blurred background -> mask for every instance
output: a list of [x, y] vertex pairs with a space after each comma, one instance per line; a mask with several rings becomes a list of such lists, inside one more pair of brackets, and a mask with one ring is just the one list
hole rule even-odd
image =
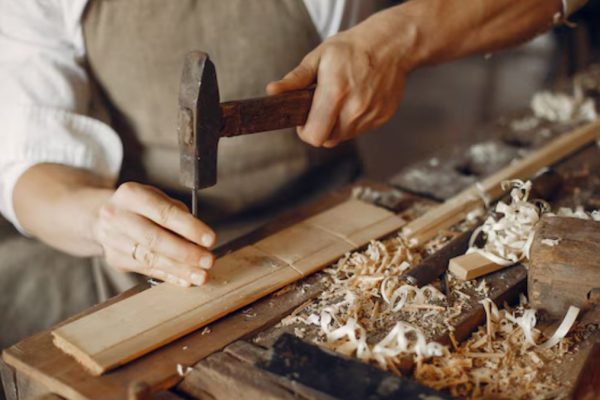
[[421, 69], [409, 77], [401, 106], [392, 120], [376, 131], [361, 136], [358, 142], [364, 164], [366, 177], [381, 180], [389, 177], [410, 163], [423, 159], [436, 150], [459, 143], [470, 143], [477, 139], [485, 139], [485, 131], [478, 128], [502, 115], [528, 107], [530, 99], [537, 90], [555, 87], [568, 77], [594, 63], [600, 63], [600, 0], [589, 0], [588, 4], [571, 18], [573, 27], [562, 26], [517, 48], [493, 54], [486, 57], [476, 56], [440, 66]]

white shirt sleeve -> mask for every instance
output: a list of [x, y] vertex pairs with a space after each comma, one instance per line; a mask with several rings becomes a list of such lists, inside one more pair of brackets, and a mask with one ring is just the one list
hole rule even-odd
[[83, 62], [84, 52], [80, 20], [86, 0], [0, 0], [0, 102], [0, 212], [20, 230], [14, 210], [12, 195], [15, 184], [21, 175], [32, 165], [48, 162], [63, 164], [92, 171], [104, 177], [116, 179], [122, 162], [122, 145], [118, 135], [93, 112], [98, 109]]
[[379, 7], [379, 2], [374, 0], [304, 0], [305, 5], [314, 24], [322, 39], [325, 39], [339, 32], [347, 29], [355, 25], [360, 22], [371, 14], [377, 11]]
[[[49, 162], [87, 169], [107, 178], [116, 179], [121, 166], [123, 151], [121, 141], [102, 116], [94, 112], [101, 107], [95, 99], [85, 67], [85, 49], [80, 19], [88, 0], [0, 0], [0, 213], [22, 231], [14, 211], [13, 198], [14, 186], [22, 174], [33, 165]], [[304, 0], [308, 11], [321, 37], [326, 38], [357, 23], [375, 10], [375, 0]]]

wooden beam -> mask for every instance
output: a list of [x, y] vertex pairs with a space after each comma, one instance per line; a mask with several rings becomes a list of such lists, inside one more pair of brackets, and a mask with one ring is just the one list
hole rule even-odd
[[345, 253], [366, 244], [372, 239], [381, 237], [398, 230], [405, 224], [404, 220], [387, 210], [356, 200], [349, 200], [341, 204], [256, 243], [242, 248], [218, 259], [210, 274], [210, 280], [205, 286], [183, 289], [167, 284], [160, 284], [129, 298], [65, 325], [53, 331], [54, 343], [65, 352], [73, 356], [92, 373], [97, 375], [123, 364], [210, 323], [250, 303], [334, 262]]
[[440, 231], [446, 229], [465, 218], [471, 212], [483, 207], [482, 197], [486, 197], [491, 201], [498, 199], [503, 193], [501, 186], [503, 181], [515, 179], [529, 179], [543, 168], [553, 164], [600, 138], [600, 119], [562, 135], [523, 158], [513, 163], [475, 185], [473, 185], [447, 201], [443, 204], [431, 210], [421, 217], [407, 224], [403, 229], [403, 235], [410, 240], [410, 244], [414, 246], [421, 246], [436, 235]]

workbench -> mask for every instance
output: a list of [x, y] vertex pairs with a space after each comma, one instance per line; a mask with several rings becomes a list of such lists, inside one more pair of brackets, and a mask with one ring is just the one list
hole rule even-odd
[[[320, 273], [316, 273], [211, 324], [206, 328], [188, 335], [128, 364], [97, 378], [90, 375], [71, 358], [53, 346], [49, 330], [37, 334], [4, 351], [0, 368], [4, 388], [8, 400], [37, 398], [54, 399], [65, 397], [79, 399], [90, 398], [109, 399], [132, 398], [175, 399], [199, 398], [204, 399], [299, 399], [363, 398], [367, 393], [359, 390], [373, 390], [377, 395], [371, 398], [390, 398], [382, 388], [406, 385], [405, 380], [371, 366], [367, 367], [345, 357], [326, 353], [315, 357], [336, 357], [331, 364], [339, 365], [341, 369], [330, 367], [312, 372], [329, 375], [328, 382], [314, 385], [304, 384], [302, 377], [267, 372], [273, 346], [298, 346], [289, 336], [281, 336], [291, 328], [276, 324], [307, 301], [317, 296], [321, 292]], [[466, 187], [508, 164], [516, 154], [539, 146], [547, 140], [534, 131], [521, 133], [517, 138], [510, 128], [510, 122], [521, 117], [517, 114], [484, 127], [488, 141], [472, 145], [464, 145], [440, 152], [401, 171], [386, 183], [359, 181], [285, 214], [258, 230], [218, 249], [217, 254], [224, 254], [282, 229], [343, 201], [352, 195], [353, 189], [367, 187], [382, 195], [374, 200], [376, 204], [400, 214], [446, 200]], [[600, 207], [600, 148], [594, 143], [555, 166], [555, 170], [563, 177], [563, 184], [550, 200], [553, 206], [582, 206], [595, 209]], [[496, 302], [511, 301], [525, 291], [527, 273], [520, 264], [487, 276]], [[578, 346], [578, 351], [565, 359], [560, 366], [564, 382], [573, 385], [595, 342], [600, 341], [597, 315], [590, 315], [589, 336]], [[477, 304], [462, 316], [456, 327], [456, 338], [463, 339], [486, 319], [482, 308]], [[150, 285], [145, 283], [83, 313], [85, 315], [147, 289]], [[568, 128], [548, 126], [553, 135]], [[179, 363], [181, 369], [192, 368], [182, 377], [177, 372]], [[417, 397], [419, 388], [409, 388]]]

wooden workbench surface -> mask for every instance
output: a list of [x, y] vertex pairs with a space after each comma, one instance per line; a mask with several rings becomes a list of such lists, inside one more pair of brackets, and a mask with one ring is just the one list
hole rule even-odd
[[[272, 326], [306, 301], [317, 296], [322, 289], [319, 275], [315, 274], [210, 325], [208, 329], [193, 333], [143, 357], [98, 378], [92, 377], [70, 357], [65, 355], [52, 344], [50, 331], [45, 331], [24, 340], [4, 352], [0, 371], [8, 400], [23, 399], [55, 393], [74, 399], [94, 398], [109, 399], [126, 398], [133, 389], [143, 392], [145, 385], [163, 390], [152, 394], [152, 398], [170, 399], [185, 398], [246, 398], [251, 399], [284, 398], [318, 399], [331, 397], [294, 381], [263, 371], [254, 365], [268, 358], [268, 348], [283, 330]], [[396, 188], [384, 184], [360, 182], [328, 195], [313, 203], [288, 213], [267, 226], [220, 249], [221, 253], [233, 250], [278, 231], [307, 217], [341, 202], [349, 196], [353, 187], [365, 185], [385, 193], [396, 192], [394, 204], [387, 204], [399, 213], [415, 204], [430, 204], [434, 201], [442, 201], [509, 162], [515, 154], [540, 145], [543, 140], [538, 138], [517, 143], [506, 132], [506, 125], [494, 125], [496, 151], [509, 154], [490, 168], [490, 163], [473, 156], [469, 146], [436, 155], [431, 159], [407, 168], [390, 181]], [[600, 208], [600, 149], [595, 144], [572, 156], [556, 167], [566, 182], [552, 201], [552, 205]], [[565, 381], [573, 381], [585, 358], [586, 342], [580, 346], [580, 352], [563, 363]], [[512, 279], [518, 291], [523, 291], [525, 273], [517, 267], [503, 272], [500, 280]], [[86, 314], [132, 295], [149, 287], [143, 284], [82, 314]], [[176, 372], [177, 364], [194, 367], [183, 379]], [[481, 322], [482, 313], [465, 316], [465, 320], [471, 319], [470, 328]], [[417, 183], [426, 176], [429, 184], [420, 190]]]

